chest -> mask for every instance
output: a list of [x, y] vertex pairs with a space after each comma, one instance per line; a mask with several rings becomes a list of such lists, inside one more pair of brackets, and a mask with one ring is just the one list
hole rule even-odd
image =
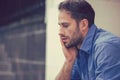
[[78, 63], [77, 61], [79, 69], [81, 78], [83, 79], [81, 80], [95, 80], [95, 66], [96, 68], [94, 57], [93, 51], [92, 54], [88, 55], [84, 53], [79, 53], [81, 54], [78, 58]]

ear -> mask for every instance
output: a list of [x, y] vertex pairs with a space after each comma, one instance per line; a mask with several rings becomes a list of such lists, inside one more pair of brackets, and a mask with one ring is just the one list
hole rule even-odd
[[88, 24], [89, 24], [87, 19], [82, 19], [80, 22], [79, 27], [80, 25], [80, 30], [83, 35], [86, 35], [88, 31], [89, 27]]

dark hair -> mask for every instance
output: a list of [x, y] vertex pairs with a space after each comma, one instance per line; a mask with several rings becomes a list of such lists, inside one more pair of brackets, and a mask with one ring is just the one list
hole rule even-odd
[[75, 19], [77, 22], [83, 19], [87, 19], [89, 23], [89, 27], [93, 24], [94, 24], [95, 13], [92, 7], [87, 1], [83, 0], [66, 0], [62, 2], [59, 4], [59, 5], [58, 9], [61, 10], [65, 10], [70, 12], [71, 13], [71, 17]]

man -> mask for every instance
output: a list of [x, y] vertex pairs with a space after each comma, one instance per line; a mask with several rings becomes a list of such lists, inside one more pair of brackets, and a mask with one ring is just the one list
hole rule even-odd
[[98, 29], [94, 23], [95, 12], [94, 11], [90, 4], [86, 1], [82, 0], [68, 0], [61, 2], [59, 5], [59, 12], [58, 23], [60, 27], [60, 31], [59, 36], [60, 34], [60, 39], [63, 51], [65, 57], [65, 61], [63, 66], [59, 74], [57, 75], [56, 80], [120, 80], [120, 38], [102, 29]]

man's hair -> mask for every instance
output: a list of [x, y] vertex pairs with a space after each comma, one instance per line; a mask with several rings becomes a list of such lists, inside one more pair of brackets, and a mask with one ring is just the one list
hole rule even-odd
[[87, 1], [83, 0], [66, 0], [62, 2], [59, 4], [59, 5], [58, 9], [61, 10], [65, 10], [70, 12], [71, 13], [71, 17], [77, 21], [78, 22], [83, 19], [87, 19], [89, 24], [89, 28], [92, 24], [94, 24], [95, 13], [92, 7]]

